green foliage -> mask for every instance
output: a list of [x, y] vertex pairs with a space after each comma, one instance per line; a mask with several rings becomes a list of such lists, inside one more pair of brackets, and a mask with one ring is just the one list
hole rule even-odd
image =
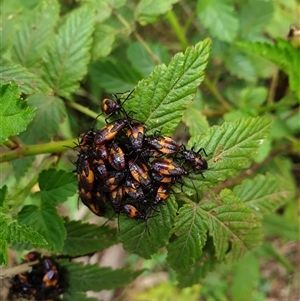
[[197, 9], [198, 17], [205, 27], [208, 28], [212, 36], [216, 37], [223, 41], [230, 42], [234, 39], [237, 33], [238, 29], [238, 20], [234, 8], [233, 4], [226, 0], [204, 0], [206, 1], [199, 0], [198, 2]]
[[173, 133], [183, 114], [187, 106], [190, 104], [196, 93], [197, 88], [203, 79], [204, 71], [207, 63], [210, 46], [210, 40], [208, 39], [195, 45], [195, 47], [188, 48], [184, 54], [180, 53], [175, 55], [168, 66], [160, 65], [156, 67], [147, 79], [140, 81], [132, 95], [133, 99], [125, 105], [129, 111], [139, 107], [140, 109], [135, 118], [144, 122], [151, 132], [160, 131], [164, 134], [169, 135]]
[[56, 0], [46, 1], [39, 1], [39, 4], [32, 10], [26, 12], [22, 17], [20, 24], [20, 30], [17, 31], [11, 54], [13, 61], [21, 65], [30, 69], [38, 65], [39, 61], [41, 61], [43, 52], [46, 47], [55, 25], [58, 20], [59, 12], [59, 6]]
[[53, 89], [56, 94], [65, 97], [69, 97], [71, 93], [75, 92], [79, 86], [79, 82], [87, 72], [87, 64], [90, 59], [90, 49], [92, 41], [93, 25], [93, 11], [87, 7], [83, 7], [76, 10], [66, 17], [66, 21], [60, 28], [57, 34], [52, 41], [43, 58], [42, 73], [43, 78]]
[[297, 62], [299, 58], [299, 50], [289, 42], [282, 39], [277, 39], [276, 43], [273, 45], [269, 43], [250, 42], [246, 42], [240, 43], [238, 45], [256, 54], [258, 54], [274, 63], [283, 71], [289, 76], [290, 89], [296, 93], [299, 100], [300, 100], [300, 96], [299, 83], [300, 80], [298, 66]]
[[66, 221], [65, 224], [67, 235], [63, 248], [61, 252], [63, 254], [71, 256], [78, 256], [102, 250], [107, 248], [112, 245], [116, 244], [117, 241], [116, 236], [116, 231], [107, 227], [103, 227], [99, 228], [98, 226], [86, 223], [82, 223], [78, 221]]
[[[170, 281], [147, 290], [147, 299], [158, 300], [176, 295], [180, 299], [243, 300], [266, 299], [272, 279], [265, 279], [259, 265], [260, 260], [276, 260], [289, 274], [293, 273], [295, 263], [272, 244], [274, 238], [285, 246], [299, 239], [295, 177], [299, 143], [298, 107], [300, 98], [298, 61], [299, 53], [297, 39], [287, 27], [298, 21], [296, 0], [276, 1], [246, 0], [241, 3], [231, 0], [180, 1], [176, 0], [138, 0], [41, 1], [1, 1], [0, 90], [1, 111], [0, 134], [1, 151], [0, 228], [0, 264], [8, 264], [8, 247], [21, 251], [37, 247], [56, 256], [65, 270], [69, 284], [63, 300], [96, 301], [86, 297], [85, 292], [112, 289], [127, 286], [142, 273], [143, 258], [148, 260], [148, 270], [142, 277], [157, 271], [168, 272]], [[208, 170], [198, 174], [189, 168], [189, 175], [173, 186], [168, 199], [150, 212], [146, 222], [129, 218], [122, 213], [114, 219], [109, 208], [104, 219], [94, 217], [98, 224], [91, 223], [83, 205], [78, 206], [77, 180], [74, 171], [77, 152], [69, 149], [78, 144], [78, 134], [97, 126], [93, 119], [100, 113], [100, 99], [107, 93], [127, 93], [119, 97], [123, 100], [132, 91], [131, 96], [122, 104], [131, 117], [144, 123], [148, 135], [155, 133], [172, 137], [188, 149], [192, 148], [208, 161]], [[58, 257], [75, 258], [105, 250], [119, 242], [130, 255], [139, 256], [137, 267], [116, 269], [62, 260]], [[136, 301], [145, 298], [144, 292], [129, 298]], [[103, 225], [108, 217], [115, 228]], [[182, 166], [189, 167], [183, 159]], [[193, 285], [193, 289], [181, 289]]]
[[156, 253], [160, 248], [165, 246], [168, 242], [169, 234], [173, 224], [177, 209], [177, 204], [171, 196], [166, 204], [162, 207], [158, 213], [154, 212], [152, 217], [147, 221], [147, 224], [145, 228], [145, 222], [142, 221], [138, 222], [134, 220], [128, 220], [128, 218], [120, 217], [120, 221], [122, 224], [119, 239], [123, 244], [124, 248], [130, 251], [140, 255], [146, 258], [150, 258], [152, 254]]
[[20, 99], [18, 88], [17, 85], [9, 84], [0, 86], [0, 91], [1, 129], [0, 144], [7, 140], [9, 136], [16, 135], [25, 130], [27, 126], [32, 120], [34, 116], [34, 107], [29, 107], [25, 100]]
[[84, 265], [80, 263], [61, 261], [60, 266], [68, 270], [68, 278], [69, 286], [68, 290], [70, 294], [78, 292], [84, 292], [92, 290], [95, 291], [100, 291], [104, 289], [112, 289], [116, 287], [120, 287], [125, 285], [129, 283], [139, 275], [141, 274], [142, 270], [136, 271], [132, 271], [124, 269], [119, 269], [113, 270], [107, 267], [100, 267], [97, 265]]
[[12, 82], [19, 86], [20, 91], [25, 94], [42, 93], [47, 94], [47, 95], [52, 93], [50, 87], [35, 74], [27, 69], [8, 60], [4, 58], [0, 58], [1, 71], [0, 74], [0, 84], [3, 85], [7, 83]]
[[75, 177], [73, 173], [68, 173], [62, 170], [57, 171], [53, 169], [48, 170], [44, 170], [39, 176], [39, 180], [38, 180], [41, 192], [40, 193], [41, 200], [42, 204], [52, 204], [57, 205], [58, 203], [65, 202], [69, 196], [73, 196], [77, 186], [77, 182]]

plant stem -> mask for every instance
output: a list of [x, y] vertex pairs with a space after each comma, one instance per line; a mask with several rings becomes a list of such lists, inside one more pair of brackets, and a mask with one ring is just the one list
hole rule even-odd
[[78, 143], [77, 137], [76, 139], [73, 139], [56, 142], [52, 142], [43, 144], [33, 145], [25, 145], [14, 150], [6, 153], [1, 156], [0, 157], [0, 163], [4, 162], [8, 162], [18, 158], [21, 158], [25, 156], [29, 156], [33, 155], [49, 153], [60, 153], [64, 152], [69, 148], [73, 148], [76, 143]]
[[160, 64], [161, 62], [159, 58], [155, 55], [148, 45], [140, 35], [136, 32], [134, 32], [134, 35], [136, 38], [148, 53], [151, 57], [155, 64]]
[[[185, 36], [185, 32], [181, 25], [179, 23], [173, 11], [168, 11], [167, 16], [168, 20], [181, 44], [182, 50], [185, 50], [189, 45], [189, 43]], [[203, 83], [206, 87], [217, 100], [226, 110], [226, 111], [230, 111], [231, 110], [231, 106], [229, 104], [221, 95], [214, 84], [212, 82], [206, 75], [203, 82]]]
[[97, 118], [99, 122], [101, 122], [105, 123], [105, 120], [103, 116], [101, 116], [93, 111], [75, 102], [68, 101], [64, 102], [70, 107], [71, 107], [79, 111], [88, 116], [93, 117], [91, 118], [95, 119]]
[[213, 85], [213, 84], [207, 76], [205, 76], [204, 79], [203, 83], [204, 83], [206, 87], [210, 92], [217, 100], [227, 111], [231, 111], [231, 107], [229, 103], [223, 98], [217, 89], [215, 85]]
[[189, 43], [185, 36], [185, 33], [183, 29], [180, 25], [178, 21], [176, 16], [173, 11], [169, 11], [166, 15], [170, 24], [172, 27], [177, 37], [181, 44], [181, 48], [184, 49], [186, 49], [189, 45]]

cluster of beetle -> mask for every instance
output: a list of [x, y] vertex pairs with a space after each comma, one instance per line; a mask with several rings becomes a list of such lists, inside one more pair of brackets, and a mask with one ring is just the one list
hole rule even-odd
[[65, 292], [64, 281], [62, 275], [61, 270], [57, 264], [52, 257], [44, 256], [37, 252], [30, 252], [24, 256], [24, 262], [32, 262], [38, 260], [38, 263], [32, 265], [32, 270], [29, 272], [21, 273], [14, 276], [11, 280], [11, 284], [9, 294], [9, 298], [24, 298], [29, 300], [42, 301], [48, 301], [61, 300], [57, 297]]
[[129, 218], [145, 220], [149, 217], [149, 212], [168, 198], [171, 186], [180, 181], [183, 176], [187, 176], [190, 172], [201, 173], [207, 169], [207, 161], [199, 154], [202, 150], [206, 156], [206, 151], [202, 147], [196, 152], [193, 148], [188, 151], [184, 145], [180, 145], [170, 137], [158, 135], [146, 135], [146, 130], [143, 123], [130, 117], [123, 107], [123, 104], [118, 96], [114, 94], [111, 98], [105, 98], [102, 102], [101, 107], [103, 115], [107, 116], [106, 121], [116, 113], [119, 117], [99, 130], [90, 129], [83, 134], [77, 146], [79, 152], [77, 161], [75, 163], [78, 180], [79, 195], [83, 203], [96, 215], [103, 216], [108, 205], [112, 208], [115, 214], [125, 213]]

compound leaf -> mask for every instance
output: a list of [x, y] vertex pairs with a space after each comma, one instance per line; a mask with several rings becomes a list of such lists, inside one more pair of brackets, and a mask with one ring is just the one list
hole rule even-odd
[[68, 273], [68, 292], [71, 294], [77, 292], [96, 291], [100, 291], [105, 289], [109, 289], [108, 290], [123, 286], [131, 282], [144, 271], [142, 270], [134, 271], [126, 269], [119, 269], [113, 270], [107, 267], [101, 267], [97, 264], [93, 265], [84, 265], [81, 263], [62, 261], [60, 263], [60, 267], [67, 269]]
[[258, 175], [253, 179], [245, 179], [240, 185], [236, 186], [233, 190], [234, 194], [238, 197], [262, 217], [273, 212], [285, 203], [291, 194], [292, 191], [285, 184], [281, 179], [270, 174], [265, 175]]
[[58, 214], [56, 208], [49, 204], [42, 204], [42, 206], [30, 205], [24, 206], [18, 215], [18, 220], [20, 224], [25, 225], [32, 227], [35, 231], [39, 232], [45, 239], [48, 245], [44, 247], [53, 252], [59, 252], [62, 250], [64, 241], [66, 236], [66, 231], [64, 225], [63, 220]]
[[19, 225], [17, 221], [11, 221], [6, 217], [4, 215], [0, 215], [0, 249], [2, 254], [3, 254], [0, 258], [0, 264], [7, 264], [7, 251], [6, 247], [14, 241], [19, 242], [30, 242], [37, 245], [43, 245], [47, 244], [46, 240], [36, 231], [30, 227], [23, 225]]
[[53, 92], [50, 87], [37, 76], [26, 68], [14, 63], [13, 63], [6, 59], [0, 57], [0, 63], [1, 67], [0, 74], [0, 85], [6, 84], [12, 82], [19, 86], [20, 92], [27, 94], [40, 93], [49, 95]]
[[237, 171], [246, 167], [251, 161], [251, 155], [256, 152], [270, 130], [271, 120], [267, 118], [261, 118], [253, 118], [239, 119], [234, 122], [226, 122], [221, 126], [214, 126], [208, 129], [208, 130], [205, 134], [192, 137], [189, 141], [187, 146], [188, 150], [194, 146], [196, 151], [203, 147], [208, 155], [208, 169], [204, 174], [205, 179], [199, 174], [190, 173], [189, 177], [192, 181], [188, 180], [184, 180], [186, 186], [194, 190], [202, 191], [217, 184], [222, 181], [233, 176]]
[[169, 243], [167, 247], [168, 253], [167, 260], [171, 267], [176, 270], [188, 269], [192, 264], [200, 258], [202, 250], [207, 238], [207, 234], [206, 234], [208, 226], [207, 223], [207, 218], [198, 205], [185, 205], [181, 207], [176, 217], [174, 226], [172, 232], [176, 237]]
[[93, 11], [88, 7], [82, 7], [71, 12], [66, 18], [66, 22], [62, 25], [54, 39], [52, 41], [43, 59], [44, 62], [42, 70], [42, 76], [47, 83], [52, 87], [57, 95], [68, 97], [78, 88], [79, 84], [78, 82], [84, 77], [87, 72], [87, 65], [90, 59], [90, 49], [92, 41], [92, 38], [94, 18]]
[[1, 143], [7, 140], [9, 136], [16, 135], [25, 130], [28, 125], [32, 120], [35, 114], [33, 107], [29, 107], [26, 101], [20, 99], [19, 94], [18, 87], [13, 84], [9, 84], [0, 86], [0, 105], [1, 125], [0, 143]]
[[209, 233], [212, 237], [215, 248], [215, 255], [218, 260], [235, 260], [239, 258], [247, 251], [260, 245], [262, 238], [262, 228], [260, 220], [254, 212], [228, 189], [223, 189], [220, 194], [220, 200], [203, 204], [201, 207], [207, 217]]
[[298, 49], [289, 42], [279, 38], [277, 39], [275, 44], [256, 42], [241, 42], [237, 43], [237, 45], [263, 57], [269, 60], [274, 63], [289, 76], [289, 83], [291, 90], [296, 92], [299, 100], [300, 98], [300, 93], [299, 84], [300, 78], [299, 74], [298, 65], [294, 62], [297, 62], [299, 58], [299, 53]]
[[160, 14], [164, 14], [172, 9], [172, 5], [180, 1], [178, 0], [163, 0], [165, 1], [157, 0], [141, 0], [137, 6], [136, 9], [135, 13], [137, 21], [142, 25], [144, 25], [155, 22]]
[[41, 190], [41, 199], [43, 204], [53, 204], [54, 206], [62, 202], [66, 201], [68, 197], [72, 196], [76, 193], [77, 187], [77, 181], [74, 173], [65, 171], [63, 170], [49, 169], [47, 170], [43, 170], [39, 176], [38, 183], [39, 181], [39, 186]]
[[59, 6], [57, 0], [45, 1], [40, 1], [38, 6], [32, 10], [29, 11], [23, 18], [15, 37], [14, 45], [12, 49], [12, 57], [13, 61], [28, 68], [34, 67], [41, 60], [43, 52], [49, 40], [51, 34], [58, 19], [59, 13]]
[[115, 40], [115, 37], [117, 33], [115, 29], [112, 27], [105, 24], [99, 23], [97, 23], [95, 27], [93, 43], [91, 51], [92, 56], [92, 60], [96, 60], [100, 58], [105, 57], [109, 55], [112, 49], [112, 46]]
[[234, 5], [227, 0], [202, 0], [198, 2], [197, 9], [198, 17], [205, 27], [208, 28], [212, 36], [216, 37], [220, 40], [224, 41], [229, 42], [233, 41], [238, 31], [239, 22], [237, 17], [235, 11]]
[[0, 207], [2, 208], [4, 205], [7, 198], [8, 192], [8, 188], [5, 184], [0, 190]]
[[209, 236], [208, 239], [204, 247], [199, 260], [198, 260], [191, 266], [186, 270], [178, 270], [177, 277], [178, 282], [179, 280], [179, 285], [180, 287], [184, 287], [191, 286], [200, 282], [200, 280], [204, 278], [209, 272], [213, 270], [213, 269], [217, 263], [214, 256], [214, 249], [213, 245], [212, 240]]
[[137, 254], [145, 258], [151, 258], [152, 254], [158, 251], [161, 247], [165, 246], [169, 238], [169, 234], [173, 224], [177, 209], [177, 204], [174, 200], [174, 196], [170, 196], [165, 203], [165, 204], [158, 207], [159, 212], [152, 211], [153, 217], [150, 216], [146, 223], [142, 221], [131, 220], [124, 216], [120, 216], [120, 232], [119, 239], [123, 244], [124, 249]]
[[53, 135], [57, 134], [59, 130], [59, 127], [66, 115], [66, 108], [64, 102], [60, 98], [53, 96], [33, 95], [28, 98], [28, 104], [36, 108], [36, 114], [33, 120], [30, 124], [25, 132], [20, 135], [21, 140], [27, 144], [34, 144], [38, 142], [49, 142], [53, 137]]
[[96, 225], [85, 223], [80, 222], [82, 221], [66, 221], [65, 225], [67, 233], [67, 237], [65, 241], [63, 249], [61, 253], [67, 255], [75, 257], [86, 254], [94, 252], [100, 251], [113, 245], [117, 243], [116, 236], [116, 230], [108, 227], [100, 227]]
[[131, 68], [126, 64], [121, 62], [116, 63], [116, 62], [109, 60], [104, 60], [102, 61], [97, 61], [89, 64], [89, 74], [94, 84], [104, 89], [109, 93], [120, 93], [127, 91], [132, 90], [135, 85], [142, 77], [135, 69]]
[[167, 67], [163, 64], [156, 67], [147, 79], [141, 80], [132, 95], [132, 99], [124, 104], [128, 111], [135, 111], [138, 107], [139, 109], [133, 117], [146, 123], [146, 127], [150, 129], [149, 133], [157, 131], [161, 131], [164, 134], [172, 134], [180, 121], [184, 112], [195, 96], [197, 89], [204, 77], [204, 70], [207, 63], [211, 42], [209, 38], [201, 42], [197, 43], [194, 47], [189, 47], [184, 53], [177, 53]]

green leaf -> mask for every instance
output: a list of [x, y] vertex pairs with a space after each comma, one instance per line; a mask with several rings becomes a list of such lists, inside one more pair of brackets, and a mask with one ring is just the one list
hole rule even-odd
[[198, 205], [185, 205], [181, 207], [176, 218], [174, 226], [171, 232], [175, 234], [175, 238], [169, 243], [167, 247], [168, 253], [167, 260], [170, 265], [173, 269], [178, 270], [187, 269], [191, 267], [200, 257], [207, 238], [207, 234], [206, 234], [208, 226], [207, 223], [207, 218]]
[[120, 62], [116, 62], [108, 60], [102, 60], [104, 61], [99, 61], [89, 64], [89, 76], [91, 77], [93, 84], [94, 84], [104, 89], [108, 93], [120, 93], [132, 90], [136, 84], [142, 77], [138, 72], [131, 68], [127, 64]]
[[18, 87], [13, 84], [9, 84], [0, 86], [0, 103], [1, 125], [0, 143], [2, 143], [8, 139], [8, 137], [19, 134], [20, 132], [25, 131], [28, 125], [32, 120], [35, 114], [33, 107], [29, 107], [26, 101], [20, 99], [19, 94]]
[[[0, 207], [4, 207], [3, 206], [4, 204], [6, 199], [7, 199], [8, 192], [8, 188], [5, 184], [0, 190]], [[0, 209], [1, 211], [1, 208]]]
[[186, 125], [188, 127], [189, 133], [192, 137], [193, 136], [205, 133], [208, 130], [209, 126], [207, 119], [197, 107], [194, 103], [187, 108], [182, 118], [182, 120]]
[[[260, 270], [259, 261], [257, 257], [253, 252], [249, 252], [235, 264], [232, 273], [233, 278], [232, 280], [232, 284], [230, 288], [232, 299], [234, 301], [252, 301], [253, 297], [256, 292], [258, 283], [260, 279]], [[247, 273], [244, 272], [247, 271]]]
[[37, 76], [26, 68], [22, 67], [3, 58], [0, 58], [0, 63], [1, 67], [0, 74], [0, 85], [6, 84], [12, 82], [19, 86], [20, 92], [27, 94], [40, 93], [49, 95], [53, 92], [48, 85], [44, 82]]
[[96, 225], [85, 223], [80, 222], [82, 221], [66, 221], [65, 225], [67, 233], [67, 237], [65, 241], [63, 249], [61, 253], [67, 255], [75, 257], [86, 254], [103, 250], [117, 243], [116, 236], [116, 230], [108, 227], [100, 227]]
[[[150, 55], [140, 43], [136, 42], [130, 44], [127, 50], [127, 58], [131, 63], [133, 67], [143, 75], [143, 77], [147, 77], [153, 70], [156, 66], [156, 63]], [[154, 55], [163, 63], [168, 64], [170, 60], [170, 57], [167, 48], [161, 44], [154, 44], [148, 43], [148, 46], [151, 50]], [[136, 59], [138, 56], [138, 60]]]
[[135, 111], [138, 107], [139, 109], [133, 117], [146, 123], [146, 127], [150, 129], [149, 134], [159, 130], [164, 134], [172, 134], [180, 121], [183, 114], [187, 107], [192, 101], [196, 93], [197, 89], [204, 77], [204, 72], [207, 62], [211, 43], [208, 38], [202, 42], [197, 43], [194, 47], [189, 47], [184, 53], [176, 53], [168, 67], [161, 65], [157, 66], [147, 79], [141, 80], [132, 95], [132, 99], [124, 104], [128, 111]]
[[20, 135], [20, 139], [27, 144], [34, 144], [38, 142], [49, 142], [53, 137], [53, 136], [58, 134], [60, 125], [63, 121], [67, 114], [65, 105], [62, 99], [54, 96], [33, 95], [28, 98], [28, 104], [36, 108], [36, 114], [32, 123], [28, 127], [26, 131]]
[[43, 237], [36, 231], [29, 227], [23, 225], [19, 225], [17, 221], [11, 221], [4, 215], [0, 214], [0, 264], [8, 264], [7, 245], [11, 244], [13, 241], [20, 242], [29, 242], [33, 243], [37, 245], [46, 245], [47, 243]]
[[218, 260], [235, 260], [239, 258], [247, 251], [256, 247], [261, 243], [262, 237], [262, 231], [259, 219], [254, 212], [228, 189], [223, 189], [220, 194], [220, 200], [214, 202], [204, 203], [201, 207], [204, 211], [208, 221], [209, 236], [212, 236], [215, 248], [215, 255]]
[[96, 23], [94, 34], [93, 44], [91, 49], [92, 59], [94, 61], [100, 58], [108, 56], [111, 52], [112, 50], [112, 46], [115, 40], [115, 37], [117, 33], [115, 29], [112, 27], [105, 24], [100, 23]]
[[46, 170], [43, 170], [39, 176], [38, 183], [39, 181], [39, 186], [41, 190], [41, 199], [43, 204], [49, 204], [56, 205], [60, 203], [64, 202], [69, 198], [67, 197], [73, 196], [76, 192], [78, 183], [75, 174], [71, 172], [67, 172], [63, 170], [50, 169]]
[[299, 50], [295, 47], [289, 42], [279, 38], [274, 45], [268, 43], [252, 42], [241, 42], [237, 43], [237, 45], [263, 57], [269, 60], [274, 63], [289, 76], [289, 82], [291, 90], [296, 92], [298, 99], [300, 99], [300, 94], [299, 83], [300, 79], [298, 67], [296, 63], [299, 57]]
[[113, 270], [107, 267], [101, 267], [97, 264], [93, 265], [85, 265], [82, 263], [69, 262], [65, 261], [60, 261], [60, 267], [67, 269], [68, 273], [68, 291], [71, 296], [73, 292], [84, 292], [92, 290], [93, 291], [100, 291], [106, 289], [108, 290], [123, 286], [127, 284], [132, 282], [135, 278], [143, 272], [142, 270], [134, 271], [129, 270], [125, 269], [119, 269]]
[[208, 169], [204, 174], [205, 179], [199, 174], [190, 173], [189, 177], [193, 182], [193, 186], [190, 180], [184, 180], [185, 186], [186, 186], [194, 190], [194, 185], [198, 191], [202, 191], [219, 183], [235, 175], [240, 170], [246, 167], [251, 161], [251, 155], [256, 152], [268, 133], [272, 122], [269, 118], [248, 118], [246, 119], [240, 119], [233, 122], [225, 122], [221, 127], [217, 126], [210, 127], [205, 134], [192, 137], [189, 141], [187, 147], [189, 149], [194, 146], [196, 151], [203, 147], [208, 155], [209, 154], [207, 161], [208, 163]]
[[263, 220], [263, 229], [266, 236], [282, 237], [283, 238], [290, 241], [292, 240], [296, 241], [300, 241], [299, 234], [299, 218], [296, 225], [286, 218], [275, 213], [265, 216]]
[[[128, 59], [131, 63], [133, 67], [137, 70], [145, 77], [149, 75], [152, 72], [156, 65], [152, 58], [149, 54], [141, 44], [137, 42], [135, 42], [130, 44], [127, 50], [127, 57]], [[138, 56], [138, 60], [136, 59]]]
[[235, 195], [245, 202], [245, 204], [252, 208], [261, 217], [262, 217], [273, 212], [287, 202], [291, 195], [291, 189], [285, 185], [281, 178], [268, 174], [266, 176], [262, 175], [258, 175], [253, 179], [246, 179], [238, 186], [234, 187], [233, 191]]
[[[16, 178], [17, 181], [19, 181], [26, 173], [29, 169], [29, 168], [33, 166], [33, 163], [35, 159], [35, 156], [27, 156], [29, 157], [25, 157], [13, 160], [12, 162], [11, 160], [11, 164], [13, 168], [14, 174]], [[22, 136], [22, 135], [23, 134], [19, 135]]]
[[149, 258], [162, 247], [166, 245], [169, 238], [169, 234], [173, 224], [177, 209], [177, 204], [174, 200], [174, 196], [171, 195], [166, 201], [164, 205], [157, 207], [158, 212], [153, 212], [153, 217], [149, 217], [146, 223], [143, 221], [132, 220], [125, 216], [120, 216], [120, 230], [119, 239], [123, 244], [124, 249], [137, 254], [145, 258]]
[[7, 244], [5, 240], [1, 240], [0, 238], [0, 265], [7, 265], [8, 263], [8, 259]]
[[199, 260], [196, 261], [193, 265], [188, 268], [188, 270], [177, 270], [177, 279], [179, 283], [179, 287], [189, 287], [195, 284], [197, 284], [211, 271], [212, 271], [216, 264], [217, 263], [214, 256], [214, 249], [213, 245], [212, 240], [209, 236], [206, 245], [205, 245]]
[[20, 224], [26, 225], [31, 227], [38, 232], [44, 237], [48, 244], [46, 247], [49, 251], [55, 252], [59, 252], [62, 250], [64, 241], [66, 236], [66, 231], [64, 225], [63, 220], [58, 214], [56, 208], [49, 204], [42, 204], [42, 206], [30, 205], [24, 206], [18, 215], [18, 220]]
[[235, 45], [231, 45], [230, 50], [228, 53], [224, 54], [223, 58], [225, 67], [228, 69], [231, 74], [236, 76], [239, 78], [244, 79], [248, 81], [253, 82], [257, 79], [257, 73], [253, 62], [253, 58], [249, 55], [245, 53], [242, 53]]
[[54, 29], [54, 26], [58, 20], [59, 12], [59, 6], [57, 0], [44, 0], [39, 2], [38, 6], [23, 16], [23, 19], [16, 34], [14, 45], [12, 51], [12, 57], [13, 61], [28, 68], [36, 66], [41, 60], [43, 52], [49, 41], [50, 36]]
[[79, 85], [79, 81], [82, 80], [87, 72], [87, 65], [90, 59], [90, 51], [92, 40], [94, 14], [92, 10], [87, 7], [82, 7], [71, 12], [66, 18], [66, 22], [59, 29], [58, 33], [52, 41], [43, 59], [44, 62], [42, 70], [42, 76], [47, 83], [53, 88], [56, 94], [65, 97], [69, 97], [71, 93], [75, 92]]
[[63, 300], [66, 301], [100, 301], [98, 300], [100, 299], [96, 298], [87, 297], [86, 294], [77, 292], [73, 292], [72, 295], [70, 293], [66, 292], [63, 297]]
[[172, 5], [180, 1], [178, 0], [163, 0], [165, 1], [157, 0], [141, 0], [137, 6], [136, 8], [135, 15], [137, 20], [141, 25], [145, 25], [150, 23], [154, 23], [157, 19], [159, 14], [163, 14], [171, 10], [172, 9]]
[[208, 28], [212, 36], [216, 37], [222, 41], [230, 42], [233, 41], [237, 34], [239, 24], [238, 19], [235, 12], [234, 5], [227, 0], [198, 0], [197, 9], [198, 17], [205, 27]]
[[242, 37], [250, 39], [253, 38], [261, 37], [261, 33], [267, 24], [272, 20], [274, 11], [274, 5], [272, 1], [250, 0], [244, 5], [242, 5], [240, 15], [239, 17], [240, 21], [239, 31], [240, 31]]
[[246, 109], [249, 109], [249, 107], [254, 108], [256, 108], [262, 105], [267, 99], [268, 94], [268, 90], [264, 87], [248, 87], [243, 89], [242, 88], [239, 98], [239, 107], [242, 107]]
[[16, 24], [18, 23], [20, 16], [20, 11], [21, 13], [20, 7], [21, 5], [19, 1], [4, 1], [2, 0], [1, 3], [1, 34], [0, 53], [3, 54], [9, 49], [13, 41], [16, 29]]

